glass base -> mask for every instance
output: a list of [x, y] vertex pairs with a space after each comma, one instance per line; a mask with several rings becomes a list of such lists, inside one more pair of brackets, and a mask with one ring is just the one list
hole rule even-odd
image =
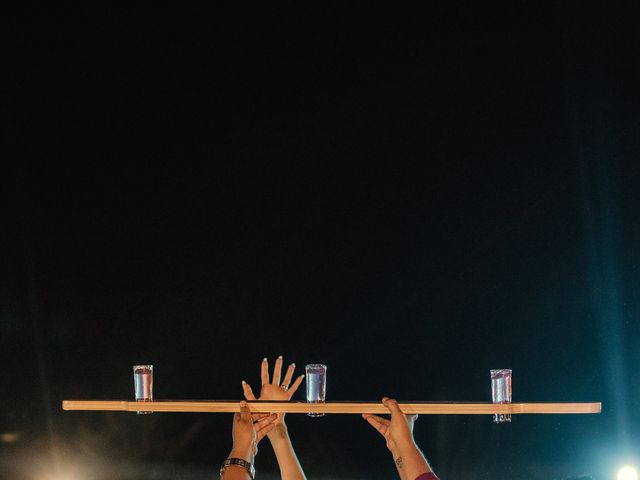
[[494, 423], [504, 423], [511, 422], [511, 414], [494, 414], [494, 418], [493, 419]]
[[[136, 399], [136, 402], [144, 403], [145, 402], [151, 402], [152, 400], [151, 398], [148, 398], [144, 399]], [[152, 411], [136, 411], [137, 414], [140, 415], [150, 414], [154, 412]]]

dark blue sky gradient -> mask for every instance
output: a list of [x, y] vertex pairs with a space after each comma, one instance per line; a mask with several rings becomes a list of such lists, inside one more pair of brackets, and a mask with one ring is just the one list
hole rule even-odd
[[[1, 179], [6, 210], [0, 236], [3, 258], [0, 281], [0, 432], [19, 432], [20, 441], [0, 444], [0, 465], [11, 479], [29, 478], [35, 465], [100, 464], [107, 478], [148, 478], [109, 469], [119, 465], [155, 465], [159, 472], [214, 472], [230, 448], [230, 418], [224, 415], [161, 414], [143, 417], [112, 413], [62, 413], [59, 406], [63, 398], [130, 398], [132, 364], [154, 363], [157, 398], [239, 398], [242, 378], [258, 389], [260, 359], [281, 354], [300, 365], [321, 361], [329, 366], [328, 398], [335, 400], [377, 399], [388, 394], [403, 400], [489, 400], [489, 368], [514, 369], [514, 401], [603, 401], [602, 416], [517, 416], [511, 425], [492, 425], [490, 417], [424, 416], [416, 426], [417, 439], [443, 479], [475, 478], [526, 479], [607, 478], [622, 462], [640, 462], [640, 382], [636, 373], [640, 353], [640, 230], [639, 41], [631, 13], [614, 7], [543, 8], [512, 1], [509, 8], [451, 8], [417, 12], [268, 11], [257, 22], [226, 14], [153, 23], [113, 10], [62, 29], [61, 17], [32, 12], [13, 23], [21, 65], [9, 74], [15, 86], [7, 94], [14, 129], [8, 139], [14, 152]], [[327, 416], [318, 420], [289, 414], [288, 424], [309, 478], [390, 478], [395, 471], [377, 434], [355, 416]], [[259, 449], [258, 470], [275, 472], [273, 454], [266, 444]]]

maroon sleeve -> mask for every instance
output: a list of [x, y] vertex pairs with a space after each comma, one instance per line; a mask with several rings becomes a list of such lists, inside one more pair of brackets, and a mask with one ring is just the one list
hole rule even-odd
[[414, 480], [439, 480], [437, 476], [432, 472], [428, 472], [430, 473], [426, 473], [422, 474]]
[[415, 479], [418, 480], [440, 480], [437, 476], [436, 478], [436, 474], [432, 472], [428, 472], [430, 473], [424, 473], [417, 478]]

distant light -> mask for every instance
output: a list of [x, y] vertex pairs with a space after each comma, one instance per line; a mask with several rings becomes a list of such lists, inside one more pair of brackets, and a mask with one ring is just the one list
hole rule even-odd
[[20, 433], [14, 432], [3, 432], [5, 433], [0, 433], [0, 442], [7, 443], [16, 443], [20, 438]]
[[638, 480], [638, 473], [636, 469], [630, 466], [624, 466], [618, 471], [617, 480]]
[[66, 472], [68, 473], [61, 473], [55, 474], [48, 476], [43, 477], [42, 480], [76, 480], [80, 478], [82, 478], [81, 477], [77, 475], [70, 472]]

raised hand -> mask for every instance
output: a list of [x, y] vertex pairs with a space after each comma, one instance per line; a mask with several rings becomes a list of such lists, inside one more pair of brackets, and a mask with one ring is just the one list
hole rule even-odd
[[[364, 414], [363, 417], [385, 438], [388, 448], [392, 454], [394, 462], [401, 480], [412, 480], [421, 475], [432, 471], [425, 457], [415, 443], [413, 436], [413, 428], [417, 415], [404, 415], [400, 408], [395, 400], [384, 397], [382, 402], [391, 414], [391, 420], [374, 415]], [[431, 474], [431, 478], [438, 479]]]
[[413, 435], [414, 422], [419, 416], [415, 414], [411, 415], [404, 415], [397, 404], [396, 400], [384, 397], [381, 402], [391, 411], [391, 419], [387, 419], [376, 415], [367, 414], [363, 414], [363, 418], [379, 432], [385, 439], [388, 449], [394, 454], [398, 452], [401, 447], [414, 444]]
[[[290, 364], [285, 374], [284, 378], [281, 383], [281, 376], [283, 361], [283, 357], [279, 356], [276, 360], [273, 370], [273, 374], [270, 381], [268, 364], [268, 360], [264, 358], [261, 365], [261, 386], [260, 395], [257, 400], [270, 401], [286, 401], [290, 400], [299, 387], [305, 375], [298, 376], [292, 385], [291, 382], [295, 369], [295, 363]], [[247, 382], [243, 381], [242, 384], [244, 396], [248, 400], [256, 400], [255, 396], [250, 386]], [[276, 423], [282, 423], [285, 414], [281, 413], [277, 415]]]
[[[296, 456], [284, 419], [284, 413], [279, 414], [271, 414], [277, 419], [273, 422], [277, 425], [267, 433], [277, 459], [282, 480], [307, 480], [304, 472]], [[258, 400], [269, 401], [289, 401], [302, 382], [304, 375], [299, 375], [291, 385], [296, 364], [290, 364], [281, 383], [283, 359], [280, 355], [275, 362], [272, 376], [270, 381], [268, 362], [266, 358], [261, 363], [261, 388]], [[242, 384], [244, 396], [248, 400], [256, 400], [250, 385], [243, 380]], [[253, 416], [254, 421], [261, 419], [264, 414], [258, 414]]]
[[240, 413], [234, 413], [232, 435], [233, 442], [232, 455], [243, 459], [253, 463], [253, 458], [257, 452], [257, 445], [264, 436], [268, 434], [275, 426], [276, 415], [274, 414], [264, 416], [259, 420], [254, 422], [246, 402], [242, 401], [240, 404]]

